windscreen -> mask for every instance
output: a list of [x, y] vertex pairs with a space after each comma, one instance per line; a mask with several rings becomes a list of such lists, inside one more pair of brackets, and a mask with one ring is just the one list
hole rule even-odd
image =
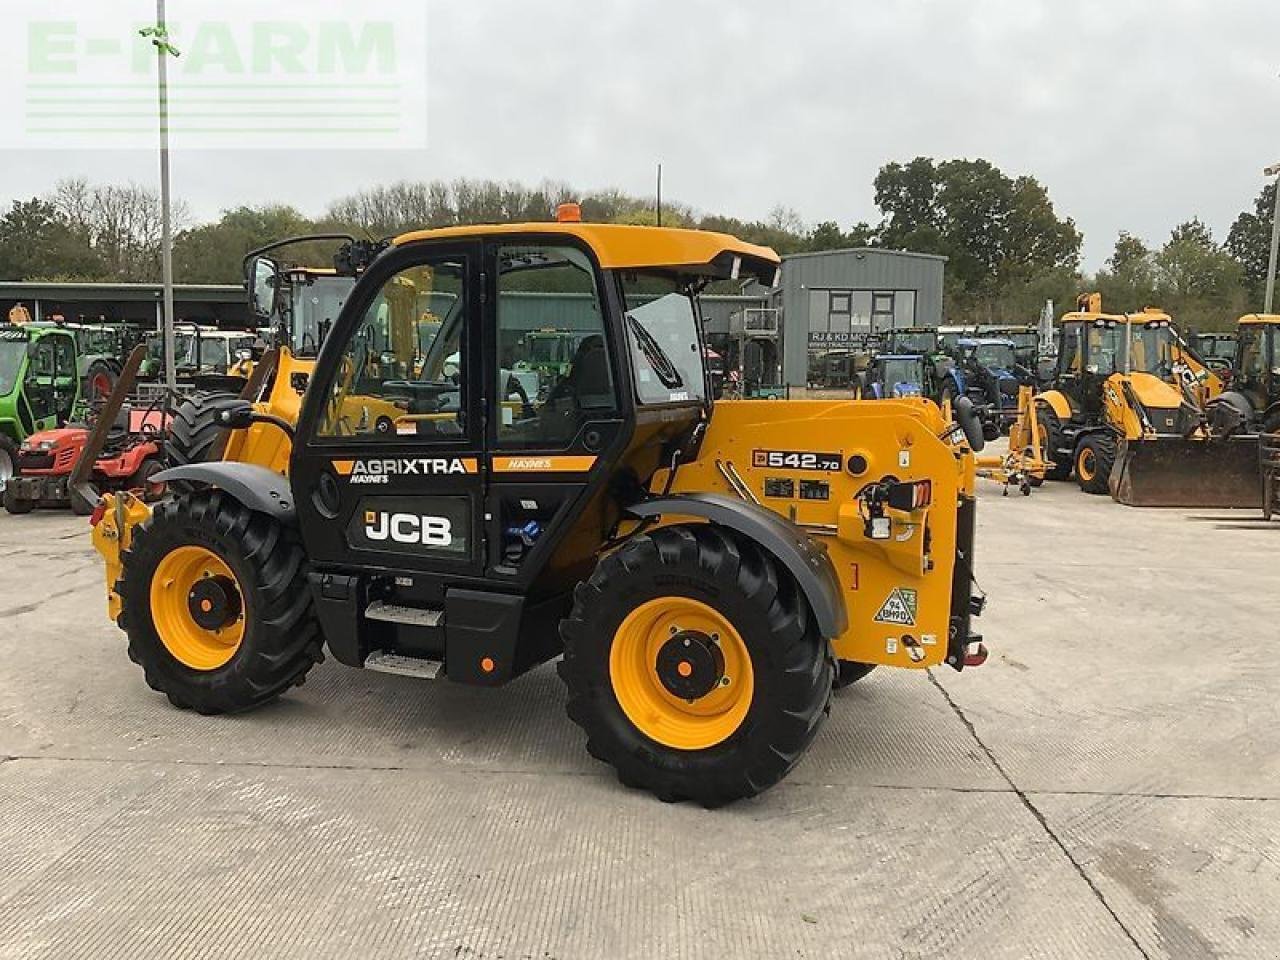
[[354, 278], [345, 276], [321, 276], [313, 278], [310, 283], [295, 283], [290, 290], [293, 306], [292, 329], [292, 349], [301, 356], [315, 356], [326, 334], [336, 320], [354, 284]]
[[640, 404], [656, 404], [705, 400], [706, 392], [698, 328], [698, 311], [694, 295], [669, 278], [638, 274], [623, 276], [623, 289], [626, 307], [626, 325], [637, 394]]
[[1123, 359], [1124, 328], [1120, 325], [1102, 326], [1092, 326], [1088, 328], [1087, 372], [1108, 375], [1122, 369]]
[[1172, 348], [1173, 336], [1171, 328], [1167, 326], [1156, 326], [1152, 327], [1133, 325], [1130, 349], [1129, 370], [1133, 372], [1144, 372], [1164, 377], [1172, 371]]
[[988, 368], [1011, 368], [1015, 363], [1014, 348], [1009, 344], [980, 344], [976, 347], [975, 354], [979, 363]]
[[26, 337], [0, 339], [0, 395], [6, 395], [14, 389], [27, 349], [28, 342]]
[[910, 359], [888, 359], [883, 362], [883, 380], [887, 387], [891, 388], [900, 384], [921, 385], [921, 373], [919, 361]]

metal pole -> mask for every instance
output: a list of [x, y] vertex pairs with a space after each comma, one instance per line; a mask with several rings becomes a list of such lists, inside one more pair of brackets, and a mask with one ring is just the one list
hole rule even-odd
[[1265, 297], [1264, 314], [1271, 314], [1273, 310], [1274, 296], [1277, 267], [1277, 255], [1280, 248], [1280, 164], [1276, 164], [1263, 171], [1266, 176], [1276, 176], [1272, 231]]
[[[160, 165], [162, 220], [162, 270], [164, 327], [163, 332], [164, 358], [166, 385], [171, 390], [176, 390], [176, 373], [172, 244], [169, 144], [169, 114], [167, 72], [168, 51], [163, 44], [157, 45], [158, 63], [158, 99], [160, 130]], [[166, 6], [165, 0], [157, 0], [157, 27], [167, 36]]]
[[656, 216], [656, 225], [662, 227], [662, 164], [659, 163], [657, 169], [657, 193]]

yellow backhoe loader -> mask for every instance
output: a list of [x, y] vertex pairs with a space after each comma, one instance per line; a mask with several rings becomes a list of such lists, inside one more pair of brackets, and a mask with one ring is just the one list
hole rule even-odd
[[1037, 397], [1037, 412], [1044, 429], [1053, 466], [1046, 475], [1052, 479], [1068, 479], [1073, 473], [1084, 492], [1111, 495], [1119, 502], [1136, 506], [1256, 506], [1259, 498], [1256, 444], [1213, 437], [1208, 428], [1204, 405], [1220, 393], [1223, 385], [1177, 334], [1168, 315], [1152, 308], [1133, 314], [1105, 314], [1098, 294], [1080, 297], [1077, 311], [1064, 315], [1060, 324], [1058, 366], [1051, 386]]

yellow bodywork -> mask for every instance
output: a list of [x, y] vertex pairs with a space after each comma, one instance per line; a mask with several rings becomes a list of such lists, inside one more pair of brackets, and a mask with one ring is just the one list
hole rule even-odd
[[118, 622], [123, 603], [115, 590], [122, 573], [122, 554], [131, 544], [133, 530], [151, 516], [151, 508], [140, 499], [127, 492], [103, 494], [102, 499], [104, 507], [103, 516], [92, 529], [91, 539], [94, 547], [103, 558], [108, 598], [108, 616], [114, 622]]
[[[747, 497], [790, 519], [826, 546], [836, 571], [849, 615], [849, 628], [833, 642], [837, 659], [921, 669], [942, 662], [946, 655], [953, 575], [968, 576], [954, 571], [958, 496], [974, 494], [975, 461], [968, 449], [939, 438], [950, 429], [938, 407], [928, 400], [906, 398], [899, 400], [855, 401], [718, 401], [698, 459], [678, 467], [671, 493], [718, 492]], [[908, 513], [888, 510], [894, 524], [891, 540], [870, 540], [864, 533], [864, 521], [857, 495], [863, 487], [890, 475], [902, 481], [931, 480], [932, 506]], [[856, 454], [866, 458], [867, 470], [855, 477], [848, 470], [820, 471], [761, 466], [759, 452], [801, 450], [838, 453], [843, 464]], [[765, 479], [792, 479], [798, 492], [801, 480], [828, 482], [829, 500], [780, 499], [767, 496]], [[876, 620], [888, 605], [901, 609], [899, 600], [914, 608], [912, 625]], [[651, 488], [662, 491], [667, 474], [660, 470]], [[689, 522], [689, 518], [666, 515], [662, 524]]]
[[463, 240], [526, 234], [561, 235], [579, 239], [591, 247], [603, 269], [646, 269], [678, 266], [689, 267], [707, 264], [725, 254], [778, 264], [779, 260], [774, 250], [745, 242], [729, 235], [707, 231], [627, 225], [574, 222], [536, 223], [515, 224], [483, 224], [441, 228], [409, 232], [397, 237], [393, 242], [396, 246], [417, 241], [451, 239]]
[[1128, 400], [1125, 385], [1148, 411], [1178, 410], [1183, 402], [1182, 394], [1170, 384], [1150, 374], [1134, 373], [1130, 374], [1114, 374], [1108, 378], [1103, 387], [1103, 405], [1105, 421], [1117, 431], [1117, 436], [1127, 440], [1155, 440], [1155, 432], [1145, 429], [1137, 410]]

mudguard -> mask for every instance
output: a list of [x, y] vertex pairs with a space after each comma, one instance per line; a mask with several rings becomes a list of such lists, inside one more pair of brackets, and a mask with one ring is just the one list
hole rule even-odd
[[207, 484], [224, 491], [251, 509], [264, 513], [285, 523], [292, 524], [295, 518], [293, 497], [287, 478], [258, 465], [231, 461], [220, 461], [208, 463], [190, 464], [167, 469], [155, 474], [152, 480], [157, 483], [181, 480]]
[[840, 636], [848, 629], [848, 615], [835, 571], [826, 552], [800, 528], [767, 508], [721, 494], [711, 493], [693, 493], [647, 499], [629, 507], [630, 514], [643, 518], [652, 518], [664, 515], [698, 517], [739, 533], [775, 557], [795, 579], [814, 613], [823, 636], [830, 640]]
[[1064, 423], [1072, 419], [1072, 412], [1070, 404], [1067, 398], [1060, 390], [1048, 390], [1036, 395], [1035, 400], [1047, 403], [1059, 420]]

